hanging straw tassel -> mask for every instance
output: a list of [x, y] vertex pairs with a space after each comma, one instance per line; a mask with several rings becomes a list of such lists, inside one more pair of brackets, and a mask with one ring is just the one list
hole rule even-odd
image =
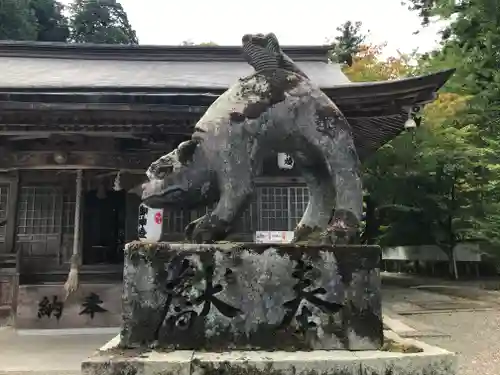
[[80, 258], [78, 254], [73, 254], [71, 258], [71, 262], [70, 269], [67, 280], [64, 285], [65, 293], [65, 297], [66, 299], [78, 290], [79, 284], [79, 258]]
[[79, 284], [79, 276], [80, 256], [79, 251], [80, 226], [81, 208], [82, 186], [82, 170], [78, 170], [76, 178], [76, 189], [75, 212], [74, 227], [73, 250], [71, 260], [70, 269], [67, 280], [64, 286], [66, 294], [66, 299], [72, 294], [78, 290]]

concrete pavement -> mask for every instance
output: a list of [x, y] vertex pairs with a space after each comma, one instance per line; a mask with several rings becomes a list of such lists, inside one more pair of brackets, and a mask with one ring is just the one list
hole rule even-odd
[[[82, 361], [117, 335], [117, 330], [110, 330], [105, 334], [82, 334], [83, 330], [37, 330], [15, 331], [9, 328], [0, 328], [0, 375], [80, 375], [80, 366]], [[391, 311], [389, 315], [384, 314], [384, 326], [401, 336], [410, 337], [418, 337], [421, 332], [406, 324], [402, 319]], [[418, 329], [423, 329], [421, 324]]]
[[[383, 308], [386, 314], [397, 321], [397, 325], [404, 332], [397, 332], [401, 337], [414, 337], [427, 343], [458, 353], [459, 365], [458, 375], [500, 375], [500, 306], [498, 299], [491, 299], [489, 293], [484, 294], [481, 289], [472, 285], [465, 286], [466, 294], [461, 290], [457, 293], [444, 293], [448, 288], [440, 289], [438, 293], [429, 292], [434, 288], [416, 288], [389, 286], [385, 283], [383, 289]], [[474, 300], [455, 296], [456, 294], [465, 295], [473, 294]], [[459, 284], [451, 283], [448, 287], [454, 287], [453, 291], [461, 289]]]
[[95, 351], [116, 335], [116, 333], [98, 334], [91, 334], [41, 335], [20, 335], [10, 328], [0, 328], [0, 375], [80, 375], [80, 365], [82, 360], [89, 356]]
[[[474, 375], [478, 373], [485, 375], [495, 375], [500, 373], [498, 354], [500, 350], [498, 346], [500, 335], [500, 306], [479, 296], [484, 294], [476, 287], [466, 286], [474, 294], [475, 300], [445, 295], [441, 289], [439, 294], [413, 287], [420, 286], [413, 280], [411, 287], [389, 286], [384, 282], [383, 295], [384, 325], [403, 337], [410, 337], [457, 352], [461, 353], [461, 370], [458, 375]], [[0, 328], [0, 375], [80, 375], [80, 365], [82, 360], [116, 336], [116, 331], [96, 334], [85, 334], [80, 330], [52, 332], [59, 335], [41, 335], [40, 332], [30, 331], [31, 335], [27, 336], [25, 331], [20, 334], [9, 328]], [[473, 370], [481, 365], [481, 373]]]
[[416, 322], [425, 324], [431, 326], [437, 327], [449, 336], [433, 337], [424, 337], [420, 339], [425, 342], [448, 350], [457, 353], [458, 357], [458, 375], [496, 375], [500, 374], [500, 310], [492, 311], [459, 311], [451, 313], [427, 314], [421, 314], [410, 317]]

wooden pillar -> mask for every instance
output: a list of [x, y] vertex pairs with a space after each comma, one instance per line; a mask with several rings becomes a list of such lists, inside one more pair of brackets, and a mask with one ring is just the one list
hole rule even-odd
[[74, 225], [73, 248], [72, 252], [73, 256], [80, 254], [80, 260], [79, 258], [80, 265], [82, 261], [80, 251], [80, 245], [81, 223], [82, 216], [81, 214], [81, 210], [83, 190], [83, 174], [82, 170], [77, 170], [76, 181], [75, 202]]
[[5, 244], [6, 252], [11, 254], [15, 253], [15, 244], [17, 221], [18, 198], [19, 186], [19, 175], [17, 170], [15, 174], [10, 180], [9, 187], [9, 192], [7, 212], [7, 216]]
[[8, 200], [6, 210], [7, 210], [5, 238], [5, 251], [10, 259], [15, 261], [15, 269], [8, 271], [0, 276], [7, 285], [7, 288], [3, 289], [9, 293], [8, 297], [4, 296], [0, 299], [9, 306], [10, 304], [10, 310], [9, 314], [11, 318], [16, 316], [17, 310], [17, 305], [21, 259], [21, 249], [16, 249], [16, 241], [17, 215], [18, 203], [19, 181], [19, 173], [16, 171], [15, 173], [7, 178], [9, 186]]

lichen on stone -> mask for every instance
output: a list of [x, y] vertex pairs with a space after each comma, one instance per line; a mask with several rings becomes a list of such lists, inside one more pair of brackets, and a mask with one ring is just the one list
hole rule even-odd
[[[220, 351], [236, 349], [302, 351], [321, 349], [379, 349], [382, 344], [382, 327], [380, 317], [380, 298], [376, 288], [372, 288], [366, 283], [380, 283], [365, 276], [379, 257], [379, 250], [368, 248], [317, 245], [235, 243], [227, 242], [219, 244], [182, 244], [176, 243], [142, 244], [133, 251], [127, 250], [124, 275], [123, 344], [149, 346], [154, 340], [158, 341], [157, 349], [182, 349]], [[358, 308], [350, 308], [351, 299]], [[365, 325], [374, 325], [380, 329], [369, 328]]]
[[351, 371], [347, 369], [336, 369], [334, 373], [330, 370], [326, 371], [310, 370], [298, 371], [294, 365], [287, 369], [281, 369], [277, 368], [270, 362], [266, 363], [262, 366], [257, 367], [256, 365], [251, 364], [244, 358], [242, 358], [242, 362], [239, 364], [230, 363], [229, 361], [219, 362], [215, 365], [211, 362], [199, 361], [201, 360], [195, 358], [192, 362], [193, 367], [200, 369], [202, 375], [271, 375], [286, 375], [290, 374], [299, 375], [352, 375]]
[[424, 351], [420, 348], [413, 345], [407, 344], [403, 342], [398, 342], [394, 340], [388, 338], [384, 338], [384, 343], [381, 350], [384, 351], [390, 352], [407, 353], [419, 353]]
[[298, 245], [304, 245], [321, 244], [322, 238], [322, 232], [321, 228], [317, 227], [312, 227], [305, 225], [300, 225], [295, 229], [294, 238], [294, 243]]

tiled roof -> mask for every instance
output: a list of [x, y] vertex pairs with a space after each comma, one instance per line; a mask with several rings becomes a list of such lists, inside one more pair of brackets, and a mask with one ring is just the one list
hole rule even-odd
[[[240, 77], [252, 73], [252, 68], [244, 62], [228, 61], [213, 62], [205, 61], [195, 62], [131, 61], [94, 60], [0, 57], [0, 87], [4, 88], [15, 87], [19, 88], [40, 87], [89, 87], [93, 88], [104, 87], [179, 87], [194, 88], [198, 87], [226, 89]], [[296, 62], [322, 89], [350, 82], [341, 71], [339, 66], [323, 62], [314, 61], [310, 62]]]
[[[240, 47], [201, 47], [115, 46], [37, 43], [0, 42], [0, 107], [7, 113], [17, 110], [23, 113], [55, 111], [60, 115], [84, 109], [98, 117], [112, 110], [115, 117], [122, 111], [146, 114], [152, 119], [155, 114], [163, 118], [162, 111], [169, 110], [167, 102], [182, 101], [188, 96], [187, 102], [202, 107], [209, 104], [223, 91], [240, 77], [251, 73], [251, 68], [243, 60]], [[454, 71], [446, 71], [420, 77], [394, 81], [366, 83], [351, 83], [337, 65], [328, 63], [326, 47], [284, 47], [285, 51], [313, 81], [317, 83], [345, 114], [352, 128], [357, 150], [362, 160], [403, 131], [409, 106], [427, 104]]]
[[[91, 88], [108, 87], [177, 87], [194, 88], [199, 87], [224, 89], [230, 86], [235, 80], [252, 72], [252, 68], [243, 60], [240, 47], [217, 47], [191, 46], [185, 47], [89, 45], [76, 44], [0, 42], [0, 88], [28, 88], [41, 87], [54, 88], [87, 87]], [[309, 76], [323, 88], [349, 83], [348, 79], [341, 71], [338, 65], [328, 63], [326, 47], [317, 46], [284, 47], [284, 49]]]

